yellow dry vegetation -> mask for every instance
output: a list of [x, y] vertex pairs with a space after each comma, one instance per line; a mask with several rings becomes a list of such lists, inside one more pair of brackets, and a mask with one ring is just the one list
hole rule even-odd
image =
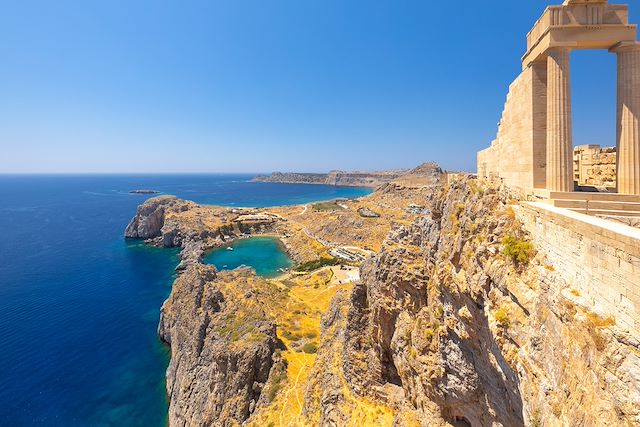
[[342, 385], [342, 392], [346, 402], [341, 406], [341, 411], [348, 416], [349, 421], [348, 425], [353, 427], [366, 426], [393, 426], [394, 419], [396, 414], [393, 409], [370, 399], [363, 397], [354, 396], [351, 392], [344, 377], [342, 370], [335, 366], [339, 374]]
[[[317, 244], [317, 240], [339, 245], [349, 245], [376, 251], [380, 250], [383, 241], [394, 225], [410, 225], [418, 215], [407, 213], [406, 208], [413, 203], [424, 203], [424, 196], [421, 191], [414, 189], [405, 191], [391, 192], [375, 192], [368, 196], [354, 200], [347, 200], [340, 203], [344, 208], [334, 211], [318, 211], [310, 205], [305, 208], [298, 206], [273, 208], [271, 211], [287, 219], [287, 227], [291, 234], [291, 240], [305, 244], [293, 244], [297, 248], [302, 248], [309, 244], [304, 237]], [[364, 218], [357, 212], [361, 208], [367, 208], [379, 214], [378, 218]]]
[[227, 210], [226, 208], [211, 206], [203, 206], [190, 202], [189, 203], [189, 209], [177, 211], [173, 210], [168, 210], [165, 215], [165, 220], [178, 220], [186, 226], [196, 229], [205, 228], [216, 229], [226, 224], [223, 218]]
[[298, 276], [286, 276], [271, 282], [287, 292], [286, 302], [282, 304], [273, 304], [267, 310], [277, 323], [277, 335], [287, 348], [280, 353], [287, 363], [286, 379], [280, 383], [277, 392], [269, 406], [260, 408], [252, 417], [248, 425], [257, 426], [291, 426], [312, 425], [303, 419], [302, 412], [307, 381], [314, 365], [316, 355], [313, 349], [319, 347], [321, 315], [329, 308], [330, 301], [340, 288], [350, 288], [351, 285], [337, 285], [332, 283], [333, 273], [328, 267], [315, 272]]
[[[349, 294], [345, 292], [338, 296], [334, 301], [340, 311], [339, 320], [330, 325], [323, 333], [323, 350], [317, 362], [319, 365], [314, 367], [306, 387], [307, 395], [305, 404], [307, 411], [304, 425], [320, 425], [321, 414], [327, 378], [333, 391], [339, 391], [336, 403], [338, 411], [341, 415], [342, 425], [355, 426], [392, 426], [397, 415], [394, 409], [371, 399], [354, 394], [349, 387], [343, 371], [343, 341], [337, 338], [339, 331], [343, 330], [348, 308], [345, 296]], [[366, 364], [366, 357], [363, 353], [350, 362]]]

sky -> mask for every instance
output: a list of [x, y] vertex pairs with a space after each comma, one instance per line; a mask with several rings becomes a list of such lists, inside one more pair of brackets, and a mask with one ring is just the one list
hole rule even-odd
[[[0, 1], [0, 173], [87, 173], [262, 172], [279, 171], [376, 170], [412, 167], [424, 161], [436, 161], [446, 169], [475, 171], [476, 152], [489, 145], [495, 136], [509, 85], [519, 73], [526, 43], [525, 36], [548, 4], [562, 2], [534, 0], [518, 1], [345, 0], [69, 1]], [[605, 51], [572, 53], [572, 83], [575, 144], [615, 145], [615, 56]], [[631, 22], [640, 23], [640, 4], [631, 2]]]

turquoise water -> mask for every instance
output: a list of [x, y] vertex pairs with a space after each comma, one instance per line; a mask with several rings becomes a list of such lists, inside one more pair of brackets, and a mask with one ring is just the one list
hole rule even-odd
[[[250, 175], [61, 175], [0, 175], [0, 367], [0, 426], [165, 426], [167, 407], [164, 378], [168, 360], [167, 348], [157, 338], [159, 308], [170, 292], [177, 260], [177, 250], [151, 248], [137, 241], [125, 241], [123, 231], [139, 204], [151, 196], [128, 194], [131, 189], [152, 189], [198, 202], [234, 206], [266, 206], [303, 203], [340, 197], [355, 197], [369, 194], [369, 189], [331, 187], [319, 185], [292, 185], [248, 182]], [[269, 275], [269, 260], [264, 260], [255, 266]], [[259, 254], [277, 254], [274, 249]]]
[[[266, 277], [275, 277], [282, 273], [280, 269], [286, 269], [292, 267], [293, 263], [284, 250], [281, 243], [276, 238], [264, 237], [256, 237], [236, 240], [232, 245], [214, 250], [205, 257], [204, 261], [215, 266], [219, 270], [231, 270], [243, 265], [254, 268], [258, 275]], [[231, 247], [233, 250], [226, 249]]]

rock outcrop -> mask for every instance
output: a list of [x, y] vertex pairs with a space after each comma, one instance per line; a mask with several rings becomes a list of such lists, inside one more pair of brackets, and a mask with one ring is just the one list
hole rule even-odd
[[163, 305], [158, 330], [160, 337], [171, 346], [171, 361], [167, 370], [167, 389], [170, 399], [169, 424], [173, 426], [236, 426], [246, 420], [254, 410], [269, 376], [277, 341], [275, 322], [266, 313], [257, 300], [271, 288], [267, 283], [256, 278], [250, 270], [244, 269], [232, 272], [217, 273], [212, 266], [192, 265], [183, 272], [174, 283], [171, 295]]
[[[348, 300], [338, 298], [324, 320], [326, 330], [317, 360], [327, 360], [332, 352], [341, 352], [341, 372], [351, 393], [396, 406], [398, 424], [406, 417], [426, 426], [443, 424], [480, 426], [567, 425], [602, 426], [636, 425], [640, 420], [639, 343], [616, 328], [610, 319], [603, 319], [571, 298], [570, 280], [560, 277], [546, 264], [543, 254], [535, 255], [503, 194], [495, 189], [482, 189], [468, 176], [444, 186], [431, 203], [431, 212], [409, 226], [398, 227], [388, 238], [381, 252], [361, 267], [362, 284], [356, 286]], [[324, 368], [316, 365], [317, 379], [310, 383], [304, 410], [332, 426], [352, 421], [342, 402], [344, 391], [333, 375], [322, 374]], [[509, 242], [519, 242], [522, 256], [512, 256], [505, 250]]]
[[[170, 425], [260, 425], [265, 420], [281, 419], [284, 413], [297, 423], [328, 426], [350, 425], [365, 419], [375, 425], [470, 426], [632, 426], [640, 424], [640, 340], [617, 326], [614, 319], [602, 317], [581, 299], [570, 277], [561, 277], [541, 250], [537, 253], [510, 203], [514, 202], [503, 189], [481, 184], [468, 175], [445, 176], [437, 166], [425, 164], [403, 182], [395, 181], [382, 186], [366, 202], [382, 212], [380, 219], [358, 216], [359, 202], [339, 220], [298, 207], [280, 211], [289, 218], [272, 215], [269, 223], [261, 220], [266, 213], [237, 214], [171, 198], [153, 198], [143, 204], [127, 229], [127, 236], [147, 239], [157, 245], [182, 247], [182, 263], [170, 297], [162, 307], [158, 333], [171, 347], [171, 361], [167, 374]], [[309, 235], [330, 236], [332, 241], [353, 244], [377, 229], [390, 207], [401, 212], [380, 249], [360, 267], [361, 282], [336, 290], [330, 306], [300, 305], [300, 299], [314, 290], [329, 291], [323, 278], [265, 280], [247, 268], [219, 273], [200, 262], [203, 251], [211, 245], [244, 232], [272, 230], [287, 231], [283, 239], [298, 248], [315, 241]], [[315, 343], [304, 356], [293, 351], [318, 339], [318, 326], [305, 331], [311, 313], [317, 321], [324, 311], [317, 355]], [[304, 388], [304, 399], [289, 388], [285, 398], [277, 398], [284, 386]], [[420, 204], [419, 215], [403, 212], [408, 201]], [[297, 223], [307, 215], [315, 215], [313, 222]], [[259, 219], [259, 225], [245, 225]]]
[[125, 237], [130, 238], [148, 239], [157, 237], [161, 235], [161, 230], [164, 225], [165, 215], [165, 210], [169, 207], [173, 206], [180, 201], [174, 196], [158, 196], [147, 200], [137, 208], [136, 214], [126, 228], [125, 233]]

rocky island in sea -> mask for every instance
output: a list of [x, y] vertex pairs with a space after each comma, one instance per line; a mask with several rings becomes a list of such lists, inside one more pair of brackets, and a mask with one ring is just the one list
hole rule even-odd
[[[350, 425], [373, 425], [474, 426], [571, 425], [570, 419], [585, 425], [632, 425], [639, 413], [638, 340], [584, 301], [570, 280], [554, 269], [554, 253], [530, 243], [537, 238], [528, 225], [529, 210], [515, 203], [509, 188], [470, 175], [445, 173], [435, 164], [428, 162], [379, 186], [371, 195], [359, 199], [339, 201], [338, 208], [325, 209], [323, 203], [262, 209], [240, 209], [202, 205], [170, 196], [155, 197], [142, 204], [126, 230], [126, 237], [144, 239], [151, 245], [181, 248], [181, 260], [171, 294], [162, 306], [158, 333], [171, 350], [171, 360], [166, 375], [170, 425]], [[277, 277], [262, 277], [249, 267], [220, 271], [204, 262], [206, 254], [235, 240], [257, 236], [277, 237], [296, 266]]]
[[161, 192], [157, 190], [145, 189], [135, 189], [128, 192], [131, 194], [140, 194], [145, 195], [154, 194], [158, 194]]

